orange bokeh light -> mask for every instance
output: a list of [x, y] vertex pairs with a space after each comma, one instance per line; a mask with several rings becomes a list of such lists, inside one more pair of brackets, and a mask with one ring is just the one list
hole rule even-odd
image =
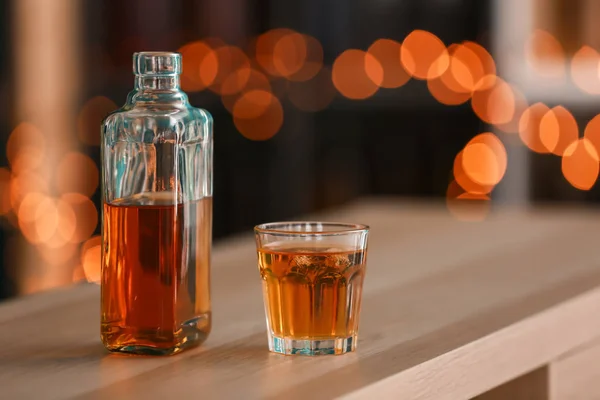
[[46, 200], [48, 197], [41, 193], [34, 193], [28, 193], [19, 204], [19, 208], [16, 212], [18, 218], [20, 222], [27, 223], [31, 223], [35, 221], [35, 216], [37, 208], [41, 202]]
[[[240, 48], [233, 46], [222, 46], [215, 50], [214, 53], [218, 61], [218, 71], [212, 83], [209, 87], [210, 90], [218, 94], [228, 95], [233, 94], [238, 92], [246, 85], [249, 78], [250, 66], [250, 62], [247, 56]], [[236, 78], [228, 81], [228, 79], [232, 74]], [[227, 81], [227, 85], [223, 84]]]
[[473, 92], [485, 75], [484, 67], [477, 53], [470, 48], [464, 45], [457, 45], [452, 49], [450, 59], [450, 65], [448, 69], [454, 80], [460, 87], [460, 92]]
[[63, 157], [58, 166], [56, 172], [56, 179], [57, 187], [60, 193], [79, 193], [91, 196], [97, 189], [99, 182], [99, 172], [97, 167], [91, 158], [84, 154], [76, 152], [70, 152]]
[[[433, 69], [439, 68], [444, 71], [439, 77], [439, 78], [447, 88], [458, 95], [462, 95], [466, 94], [471, 98], [471, 90], [467, 89], [457, 81], [453, 70], [457, 71], [457, 74], [469, 75], [469, 71], [467, 65], [463, 63], [460, 59], [452, 57], [453, 55], [459, 47], [461, 45], [453, 44], [448, 47], [449, 63], [447, 67], [443, 65], [440, 66], [440, 62], [445, 62], [440, 59], [434, 65]], [[463, 76], [462, 79], [466, 80], [467, 78]]]
[[219, 61], [216, 54], [208, 43], [201, 41], [196, 41], [182, 46], [178, 51], [182, 56], [182, 66], [181, 83], [183, 90], [190, 92], [195, 92], [204, 90], [213, 83], [219, 70]]
[[[54, 232], [49, 240], [44, 241], [44, 246], [51, 248], [62, 248], [66, 246], [71, 246], [70, 242], [71, 242], [77, 228], [77, 221], [75, 213], [70, 204], [60, 199], [55, 199], [54, 201], [56, 212], [56, 224]], [[48, 215], [39, 208], [36, 212], [36, 225], [39, 234], [41, 225], [43, 229], [51, 230], [51, 225], [43, 226], [43, 224], [50, 221], [43, 221], [43, 217], [37, 218], [38, 212], [41, 215]]]
[[81, 252], [81, 260], [83, 271], [88, 282], [100, 283], [101, 279], [101, 236], [95, 236], [85, 242], [82, 247]]
[[35, 148], [27, 146], [18, 151], [11, 164], [11, 168], [13, 175], [19, 175], [26, 171], [30, 171], [39, 170], [43, 163], [45, 158], [44, 149], [40, 148]]
[[5, 168], [0, 168], [0, 215], [5, 215], [11, 210], [10, 195], [11, 174], [9, 170]]
[[55, 248], [63, 246], [70, 240], [75, 230], [76, 220], [75, 214], [67, 203], [47, 197], [40, 201], [35, 210], [35, 228], [36, 238], [39, 243], [43, 243], [49, 247]]
[[253, 71], [249, 66], [245, 67], [242, 67], [233, 72], [226, 77], [223, 81], [220, 87], [220, 92], [222, 96], [228, 96], [237, 95], [241, 91], [248, 85], [251, 75]]
[[600, 70], [600, 55], [596, 50], [589, 46], [584, 45], [574, 54], [571, 60], [571, 79], [580, 90], [595, 95], [600, 94], [600, 78], [599, 74]]
[[239, 132], [245, 137], [249, 139], [258, 141], [270, 139], [279, 131], [283, 123], [283, 109], [279, 100], [272, 93], [260, 90], [254, 90], [246, 93], [239, 98], [235, 104], [233, 110], [234, 123]]
[[566, 68], [566, 61], [564, 51], [560, 42], [550, 33], [540, 29], [535, 29], [532, 33], [527, 42], [525, 51], [526, 59], [532, 68], [540, 75], [550, 78], [559, 78], [564, 76]]
[[367, 53], [363, 53], [364, 57], [364, 70], [369, 79], [376, 85], [381, 88], [384, 77], [384, 73], [383, 68], [377, 59], [371, 55]]
[[334, 99], [336, 92], [332, 82], [331, 72], [328, 67], [323, 67], [316, 76], [309, 80], [304, 82], [288, 82], [288, 88], [287, 95], [292, 104], [302, 111], [315, 112], [325, 109]]
[[410, 79], [410, 75], [406, 71], [400, 60], [401, 44], [395, 41], [388, 39], [379, 39], [372, 44], [366, 52], [371, 55], [379, 62], [383, 70], [383, 78], [380, 86], [384, 88], [397, 88], [402, 86]]
[[598, 153], [590, 141], [585, 137], [570, 144], [565, 151], [562, 160], [562, 172], [567, 181], [575, 188], [586, 191], [592, 188], [598, 178], [599, 170], [599, 158]]
[[570, 144], [578, 139], [578, 128], [576, 120], [570, 112], [561, 106], [557, 106], [547, 112], [540, 121], [540, 141], [549, 152], [561, 156]]
[[98, 146], [100, 143], [100, 128], [102, 120], [111, 112], [118, 108], [115, 102], [104, 96], [97, 96], [88, 100], [83, 106], [78, 116], [77, 123], [77, 130], [79, 138], [84, 144]]
[[[441, 103], [447, 105], [456, 105], [463, 104], [471, 98], [471, 93], [463, 88], [455, 79], [450, 68], [446, 67], [444, 72], [437, 78], [428, 80], [427, 83], [428, 88], [433, 97]], [[447, 49], [451, 53], [459, 46], [454, 44]], [[437, 68], [435, 65], [433, 68]]]
[[[489, 52], [483, 47], [477, 43], [470, 41], [464, 41], [462, 45], [473, 52], [478, 58], [479, 62], [483, 70], [483, 74], [479, 77], [475, 76], [473, 90], [478, 90], [487, 89], [486, 85], [482, 85], [482, 79], [483, 79], [489, 76], [496, 76], [496, 66], [493, 58]], [[494, 82], [487, 79], [488, 84]]]
[[[244, 86], [240, 88], [239, 92], [233, 93], [229, 95], [222, 95], [221, 98], [223, 104], [230, 113], [233, 113], [234, 106], [238, 99], [246, 93], [257, 90], [268, 92], [272, 92], [272, 86], [265, 74], [255, 69], [249, 69], [247, 75], [248, 76]], [[228, 84], [229, 80], [228, 78], [223, 86]], [[237, 70], [241, 73], [242, 73], [242, 70]]]
[[270, 75], [278, 77], [282, 76], [275, 64], [275, 59], [274, 50], [280, 39], [281, 39], [288, 35], [297, 34], [293, 30], [285, 28], [277, 28], [268, 31], [257, 37], [255, 44], [255, 57], [257, 62], [264, 71]]
[[407, 72], [416, 79], [435, 79], [445, 72], [449, 65], [449, 56], [445, 45], [437, 36], [427, 31], [419, 30], [413, 30], [404, 40], [401, 47], [401, 62]]
[[30, 242], [35, 244], [40, 242], [36, 228], [36, 214], [38, 208], [42, 202], [46, 201], [47, 196], [43, 194], [34, 192], [26, 194], [20, 203], [18, 209], [16, 212], [18, 220], [19, 228], [24, 237]]
[[274, 97], [272, 93], [260, 90], [253, 90], [240, 97], [236, 102], [233, 109], [233, 116], [242, 119], [254, 119], [259, 117], [265, 113], [269, 107]]
[[[447, 67], [439, 64], [444, 62], [441, 58], [435, 63], [432, 69], [440, 68], [443, 71], [439, 77], [448, 89], [457, 94], [466, 94], [470, 95], [471, 90], [467, 89], [457, 81], [453, 70], [457, 71], [457, 75], [461, 74], [466, 75], [470, 75], [467, 65], [463, 63], [460, 59], [452, 57], [453, 55], [461, 45], [453, 44], [448, 47], [449, 63]], [[462, 79], [466, 80], [467, 78], [463, 76]]]
[[492, 125], [503, 125], [512, 121], [515, 115], [516, 107], [515, 93], [510, 85], [503, 80], [495, 76], [487, 76], [478, 82], [478, 86], [473, 93], [471, 104], [474, 111], [481, 120]]
[[287, 34], [278, 39], [273, 48], [273, 65], [279, 76], [288, 77], [298, 73], [303, 67], [306, 60], [308, 51], [306, 42], [304, 35], [294, 32]]
[[62, 196], [61, 200], [68, 204], [73, 211], [77, 222], [74, 231], [69, 240], [72, 243], [80, 243], [91, 237], [97, 226], [98, 222], [98, 213], [94, 204], [88, 197], [78, 193], [67, 193]]
[[377, 59], [371, 55], [360, 50], [352, 49], [345, 51], [337, 57], [332, 68], [332, 81], [337, 90], [345, 97], [356, 100], [370, 97], [377, 92], [383, 81], [383, 68]]
[[459, 93], [455, 92], [448, 87], [441, 78], [437, 78], [428, 80], [427, 85], [430, 93], [436, 100], [442, 104], [449, 105], [458, 105], [462, 104], [466, 102], [470, 99], [471, 95], [468, 93]]
[[542, 118], [549, 112], [549, 108], [544, 103], [535, 103], [526, 109], [521, 116], [519, 123], [519, 135], [524, 144], [531, 150], [538, 153], [548, 153], [548, 150], [542, 141], [540, 131]]
[[493, 190], [494, 186], [492, 185], [483, 185], [479, 183], [474, 181], [469, 177], [464, 170], [463, 157], [463, 150], [456, 155], [453, 166], [453, 173], [455, 181], [461, 188], [463, 192], [473, 193], [478, 194], [488, 194]]
[[507, 166], [507, 154], [504, 146], [497, 136], [491, 133], [482, 133], [473, 138], [464, 148], [462, 157], [463, 167], [466, 175], [474, 182], [484, 186], [493, 186], [498, 184], [505, 174]]
[[32, 193], [40, 193], [44, 194], [49, 192], [48, 182], [39, 175], [31, 171], [26, 171], [12, 178], [10, 182], [10, 202], [14, 211], [18, 210], [20, 203], [27, 194]]
[[33, 192], [27, 194], [23, 199], [19, 206], [17, 214], [19, 227], [24, 237], [30, 242], [34, 244], [42, 244], [49, 248], [57, 248], [65, 246], [72, 237], [76, 229], [76, 216], [69, 204], [63, 201], [54, 199], [43, 194]]
[[600, 154], [600, 114], [598, 114], [588, 122], [584, 132], [584, 137], [589, 140], [599, 154]]
[[45, 152], [46, 138], [40, 130], [34, 125], [28, 122], [22, 122], [14, 128], [6, 144], [6, 154], [14, 175], [24, 171], [36, 168], [43, 162]]
[[317, 75], [323, 66], [323, 49], [321, 43], [315, 38], [309, 35], [303, 35], [306, 48], [306, 55], [304, 63], [298, 71], [288, 76], [287, 79], [298, 82], [310, 80]]

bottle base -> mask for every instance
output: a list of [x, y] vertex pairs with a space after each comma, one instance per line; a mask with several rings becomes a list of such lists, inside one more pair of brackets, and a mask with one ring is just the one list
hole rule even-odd
[[297, 339], [286, 337], [278, 337], [269, 333], [269, 350], [272, 352], [285, 355], [304, 355], [308, 356], [329, 355], [339, 355], [355, 351], [357, 340], [357, 334], [346, 337], [341, 337], [317, 339]]
[[135, 355], [165, 356], [177, 354], [187, 349], [199, 346], [206, 340], [210, 331], [210, 315], [206, 314], [187, 321], [175, 332], [170, 332], [166, 334], [155, 329], [148, 329], [144, 330], [118, 326], [114, 324], [103, 324], [101, 334], [102, 340], [107, 350], [111, 352]]

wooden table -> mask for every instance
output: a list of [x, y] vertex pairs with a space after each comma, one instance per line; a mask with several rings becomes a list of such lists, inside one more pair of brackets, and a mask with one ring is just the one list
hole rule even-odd
[[324, 219], [366, 223], [372, 226], [358, 352], [342, 356], [307, 357], [274, 355], [267, 351], [263, 305], [253, 238], [250, 233], [216, 243], [212, 260], [214, 329], [204, 346], [170, 358], [110, 356], [99, 342], [99, 287], [87, 284], [21, 298], [0, 305], [0, 399], [40, 398], [129, 399], [263, 398], [284, 399], [329, 398], [466, 399], [481, 395], [480, 399], [600, 399], [600, 234], [600, 211], [551, 209], [530, 211], [495, 210], [485, 222], [460, 222], [451, 217], [443, 205], [382, 199], [358, 202], [343, 209], [317, 216]]

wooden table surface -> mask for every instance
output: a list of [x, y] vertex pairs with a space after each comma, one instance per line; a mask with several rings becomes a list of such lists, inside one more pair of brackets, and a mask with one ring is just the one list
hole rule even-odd
[[[570, 398], [582, 386], [567, 379], [570, 374], [593, 385], [597, 376], [580, 375], [576, 369], [594, 362], [600, 353], [594, 342], [600, 339], [600, 249], [598, 245], [600, 211], [551, 209], [529, 211], [495, 210], [485, 222], [463, 222], [453, 219], [443, 205], [418, 203], [392, 199], [375, 199], [358, 202], [317, 218], [370, 224], [371, 229], [358, 352], [341, 356], [304, 357], [275, 355], [268, 352], [260, 278], [257, 270], [254, 240], [251, 232], [215, 244], [212, 268], [213, 332], [202, 347], [167, 358], [108, 355], [99, 341], [99, 286], [90, 283], [16, 299], [0, 305], [0, 399], [47, 399], [78, 398], [87, 399], [286, 398], [332, 398], [468, 399], [534, 371], [542, 371], [547, 393], [534, 398]], [[588, 349], [585, 359], [576, 354], [578, 349]]]

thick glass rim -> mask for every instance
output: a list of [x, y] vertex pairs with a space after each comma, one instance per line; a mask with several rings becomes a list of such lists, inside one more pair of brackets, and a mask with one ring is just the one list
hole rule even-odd
[[133, 53], [133, 57], [147, 56], [152, 57], [181, 57], [181, 53], [168, 51], [138, 51]]
[[141, 51], [133, 53], [133, 71], [135, 76], [164, 76], [179, 75], [182, 71], [182, 58], [181, 53], [161, 51]]
[[[370, 228], [368, 225], [360, 224], [355, 224], [339, 222], [311, 221], [283, 221], [279, 222], [275, 222], [260, 224], [254, 227], [255, 233], [285, 236], [334, 236], [351, 234], [356, 233], [368, 232]], [[284, 227], [297, 226], [308, 226], [319, 226], [323, 230], [310, 230], [306, 231], [300, 230], [294, 230]], [[338, 229], [331, 229], [334, 227]]]

